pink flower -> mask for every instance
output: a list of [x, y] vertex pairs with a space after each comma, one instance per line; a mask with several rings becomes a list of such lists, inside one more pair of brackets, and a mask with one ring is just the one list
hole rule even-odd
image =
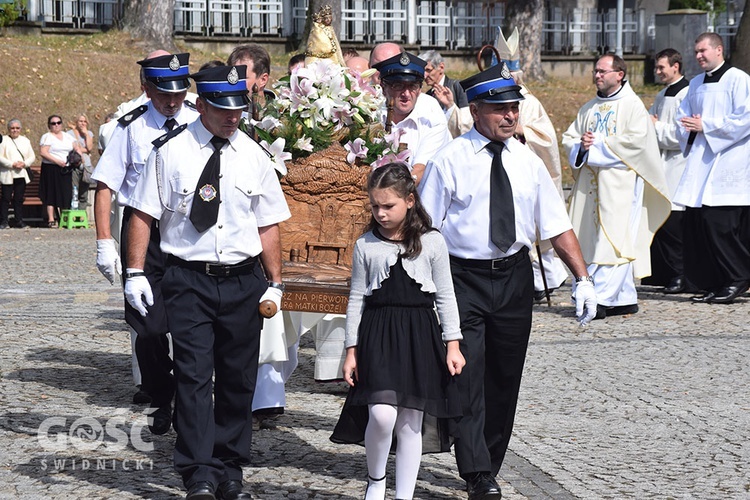
[[389, 163], [402, 163], [409, 166], [408, 160], [412, 152], [407, 149], [398, 153], [391, 152], [383, 155], [382, 157], [375, 161], [371, 163], [371, 168], [375, 169]]
[[348, 152], [347, 156], [347, 160], [350, 164], [354, 164], [356, 158], [366, 158], [368, 149], [365, 145], [365, 141], [361, 138], [356, 138], [353, 143], [351, 141], [344, 145], [344, 147]]
[[384, 136], [385, 141], [389, 144], [391, 150], [396, 151], [399, 149], [400, 141], [401, 136], [405, 133], [404, 129], [397, 128], [393, 129], [391, 133]]

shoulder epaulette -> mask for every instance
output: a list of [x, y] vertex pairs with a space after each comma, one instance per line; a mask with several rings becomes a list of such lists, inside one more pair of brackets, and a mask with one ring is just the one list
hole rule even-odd
[[262, 145], [260, 140], [252, 135], [248, 132], [246, 132], [246, 133], [254, 143], [258, 145], [259, 147], [268, 157], [271, 160], [272, 156], [271, 152]]
[[132, 122], [143, 114], [148, 110], [148, 104], [144, 104], [132, 110], [128, 113], [118, 119], [118, 123], [124, 127], [129, 126]]
[[184, 106], [185, 106], [193, 110], [197, 110], [196, 106], [193, 102], [189, 101], [187, 99], [183, 101]]
[[176, 136], [187, 128], [188, 124], [182, 124], [152, 141], [153, 146], [158, 149], [171, 139]]

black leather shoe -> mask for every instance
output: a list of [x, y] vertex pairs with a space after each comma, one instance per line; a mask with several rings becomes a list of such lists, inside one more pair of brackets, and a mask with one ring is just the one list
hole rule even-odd
[[467, 481], [468, 500], [499, 499], [502, 497], [500, 488], [494, 478], [488, 473], [477, 473], [475, 477]]
[[682, 293], [687, 290], [686, 284], [684, 279], [681, 275], [672, 279], [666, 287], [661, 291], [666, 294], [677, 294]]
[[138, 392], [135, 393], [133, 397], [133, 404], [147, 404], [151, 403], [151, 396], [147, 392], [142, 389], [140, 385], [136, 387], [138, 387]]
[[235, 480], [229, 480], [220, 484], [217, 493], [217, 498], [225, 500], [252, 500], [252, 496], [249, 492], [243, 491], [243, 485], [241, 481]]
[[597, 305], [597, 311], [595, 317], [593, 318], [594, 320], [605, 319], [607, 315], [607, 309], [606, 307], [601, 305]]
[[722, 288], [721, 290], [716, 293], [712, 300], [713, 303], [727, 304], [733, 302], [738, 297], [748, 290], [750, 283], [746, 282], [740, 282], [740, 283]]
[[709, 291], [702, 295], [698, 296], [691, 297], [691, 301], [698, 303], [708, 303], [712, 302], [716, 295], [716, 293], [712, 291]]
[[169, 404], [164, 406], [158, 407], [151, 413], [149, 415], [147, 419], [151, 433], [157, 435], [162, 435], [168, 432], [171, 426], [172, 416], [171, 405]]
[[617, 306], [607, 307], [606, 312], [607, 316], [615, 316], [620, 315], [633, 314], [637, 313], [639, 309], [637, 304], [632, 304], [630, 305]]
[[189, 488], [186, 496], [186, 500], [216, 500], [215, 492], [214, 487], [211, 482], [203, 481], [199, 481]]

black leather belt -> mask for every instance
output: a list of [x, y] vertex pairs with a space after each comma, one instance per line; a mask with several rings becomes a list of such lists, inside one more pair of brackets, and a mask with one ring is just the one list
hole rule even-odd
[[198, 261], [187, 261], [170, 254], [167, 259], [167, 264], [185, 268], [199, 272], [209, 276], [220, 277], [227, 277], [251, 274], [254, 270], [257, 261], [257, 257], [251, 257], [239, 263], [230, 265], [213, 263]]
[[520, 261], [528, 257], [528, 247], [523, 247], [520, 251], [508, 257], [496, 259], [466, 259], [450, 256], [450, 260], [462, 266], [482, 269], [503, 270], [510, 268]]

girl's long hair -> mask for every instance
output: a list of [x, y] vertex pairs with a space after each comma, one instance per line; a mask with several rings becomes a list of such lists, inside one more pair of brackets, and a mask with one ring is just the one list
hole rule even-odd
[[[369, 174], [367, 186], [368, 192], [377, 189], [393, 189], [402, 199], [406, 199], [410, 194], [414, 196], [414, 206], [407, 211], [402, 230], [402, 243], [405, 249], [401, 256], [405, 258], [412, 258], [418, 256], [422, 250], [421, 239], [422, 235], [432, 230], [431, 218], [424, 208], [416, 189], [416, 183], [406, 165], [398, 162], [387, 164], [375, 169]], [[373, 215], [366, 229], [367, 232], [375, 229], [380, 226]]]

